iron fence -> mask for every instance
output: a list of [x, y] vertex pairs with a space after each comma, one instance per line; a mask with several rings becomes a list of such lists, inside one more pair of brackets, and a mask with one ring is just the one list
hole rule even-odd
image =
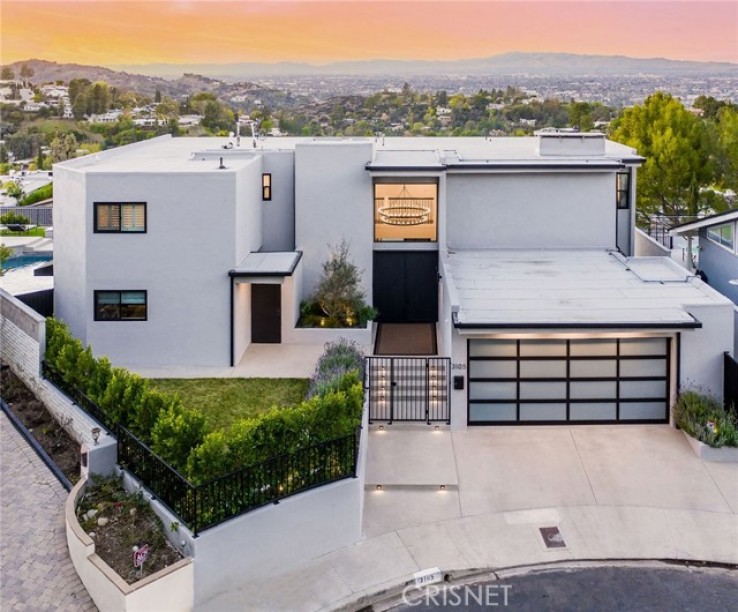
[[738, 362], [726, 352], [724, 355], [724, 391], [723, 395], [726, 408], [732, 411], [734, 416], [738, 416]]
[[43, 361], [42, 366], [43, 375], [88, 414], [96, 420], [117, 439], [118, 463], [127, 471], [142, 483], [154, 497], [180, 519], [181, 523], [191, 529], [194, 535], [237, 516], [304, 491], [348, 478], [356, 477], [361, 428], [346, 436], [310, 445], [291, 453], [278, 456], [197, 485], [192, 483], [153, 451], [148, 445], [125, 427], [115, 422], [94, 402], [78, 389], [66, 382], [61, 374]]

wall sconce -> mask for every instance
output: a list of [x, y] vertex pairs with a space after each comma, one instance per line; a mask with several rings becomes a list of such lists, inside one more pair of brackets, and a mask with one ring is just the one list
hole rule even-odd
[[91, 429], [91, 432], [94, 443], [94, 445], [98, 445], [98, 442], [101, 431], [99, 427], [95, 427]]
[[444, 485], [440, 485], [439, 489], [441, 490], [439, 491], [444, 491], [446, 490], [446, 486]]
[[376, 490], [378, 491], [382, 491], [382, 485], [376, 485]]

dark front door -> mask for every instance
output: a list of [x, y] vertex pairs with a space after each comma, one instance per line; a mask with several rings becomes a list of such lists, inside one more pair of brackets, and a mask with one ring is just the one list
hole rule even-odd
[[281, 343], [281, 284], [251, 284], [251, 324], [252, 343]]
[[438, 253], [434, 251], [375, 251], [373, 263], [373, 305], [379, 312], [378, 321], [384, 323], [438, 322]]

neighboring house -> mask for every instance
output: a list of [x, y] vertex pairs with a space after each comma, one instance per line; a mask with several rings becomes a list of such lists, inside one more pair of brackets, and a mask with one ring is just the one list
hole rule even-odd
[[296, 327], [301, 302], [313, 291], [331, 246], [347, 239], [352, 257], [363, 273], [362, 288], [384, 322], [428, 322], [436, 325], [439, 355], [448, 357], [454, 379], [449, 420], [454, 428], [473, 424], [666, 422], [680, 384], [696, 384], [722, 394], [722, 353], [732, 348], [733, 304], [668, 258], [633, 258], [636, 171], [644, 158], [599, 134], [546, 132], [525, 138], [399, 138], [357, 139], [269, 138], [232, 147], [226, 138], [158, 138], [55, 165], [55, 313], [70, 324], [73, 333], [117, 364], [135, 366], [230, 366], [239, 363], [251, 342], [301, 343], [304, 337]]
[[671, 235], [679, 235], [689, 238], [699, 237], [699, 257], [696, 266], [703, 273], [707, 283], [738, 305], [738, 209], [728, 212], [717, 214], [676, 226], [671, 231]]
[[728, 298], [736, 305], [735, 345], [734, 354], [738, 356], [738, 209], [728, 212], [714, 215], [677, 226], [671, 231], [671, 235], [678, 235], [686, 237], [691, 245], [693, 239], [697, 236], [699, 245], [699, 254], [698, 261], [694, 262], [708, 284]]

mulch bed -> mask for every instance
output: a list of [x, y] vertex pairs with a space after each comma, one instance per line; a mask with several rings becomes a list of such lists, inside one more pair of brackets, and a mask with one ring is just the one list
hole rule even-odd
[[[140, 494], [130, 494], [125, 491], [119, 478], [92, 478], [77, 508], [77, 516], [81, 526], [95, 540], [95, 552], [129, 584], [133, 583], [180, 560], [182, 556], [165, 537], [165, 527]], [[7, 366], [0, 366], [0, 395], [67, 478], [74, 484], [80, 480], [80, 447], [46, 409], [44, 405]], [[149, 555], [143, 566], [143, 572], [133, 567], [133, 546], [142, 546], [149, 545]], [[94, 516], [83, 516], [91, 510]]]
[[78, 483], [80, 476], [80, 448], [78, 443], [70, 437], [64, 429], [47, 410], [44, 405], [7, 366], [0, 366], [0, 395], [6, 402], [12, 411], [25, 426], [72, 484]]

